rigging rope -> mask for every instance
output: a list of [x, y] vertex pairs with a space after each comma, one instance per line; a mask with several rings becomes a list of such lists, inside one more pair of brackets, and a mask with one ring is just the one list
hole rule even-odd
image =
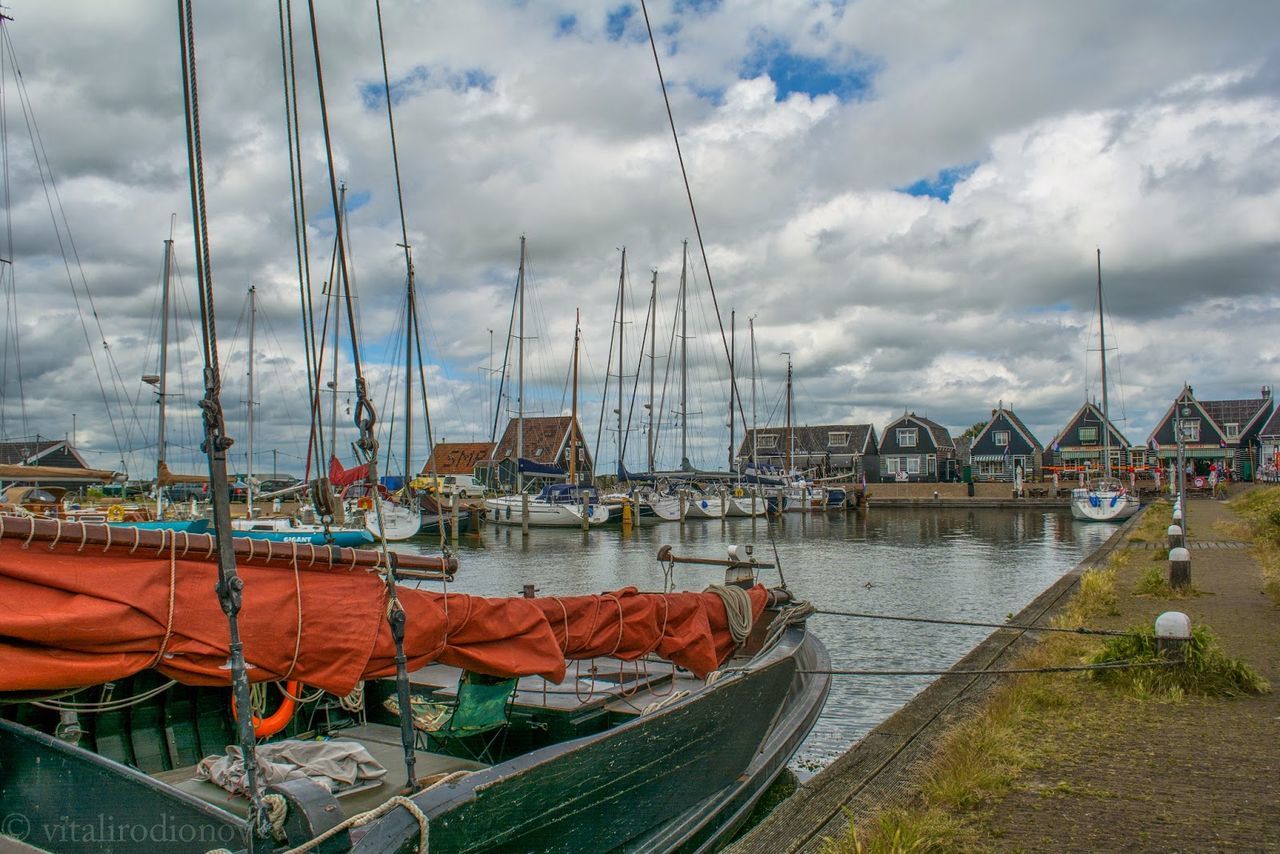
[[1132, 631], [1093, 629], [1085, 627], [1070, 627], [1044, 626], [958, 620], [890, 615], [845, 611], [818, 609], [815, 614], [863, 619], [971, 627], [1006, 629], [1025, 631], [1059, 632], [1076, 634], [1120, 637], [1132, 635]]

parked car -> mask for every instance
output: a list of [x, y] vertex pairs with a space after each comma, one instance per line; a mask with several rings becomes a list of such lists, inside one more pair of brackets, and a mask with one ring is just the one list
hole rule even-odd
[[440, 478], [441, 482], [440, 493], [447, 496], [458, 495], [463, 498], [483, 498], [485, 494], [485, 487], [471, 475], [445, 475]]
[[209, 497], [207, 485], [200, 483], [176, 483], [165, 487], [165, 494], [170, 501], [176, 503], [184, 503], [191, 500], [204, 501]]

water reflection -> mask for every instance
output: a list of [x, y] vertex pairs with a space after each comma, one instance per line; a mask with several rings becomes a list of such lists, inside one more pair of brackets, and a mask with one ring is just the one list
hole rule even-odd
[[[479, 537], [463, 538], [457, 547], [461, 565], [453, 590], [486, 595], [517, 595], [525, 584], [533, 584], [541, 595], [568, 595], [628, 587], [659, 590], [664, 578], [654, 556], [661, 544], [674, 544], [678, 552], [720, 557], [730, 543], [754, 543], [758, 558], [772, 559], [771, 530], [787, 584], [822, 608], [996, 622], [1017, 611], [1111, 535], [1114, 525], [1075, 523], [1067, 513], [954, 508], [873, 510], [867, 515], [794, 516], [769, 524], [748, 519], [711, 520], [638, 529], [624, 535], [617, 529], [572, 530], [534, 529], [526, 540], [517, 528], [488, 526]], [[834, 667], [850, 669], [938, 669], [950, 666], [990, 632], [984, 629], [845, 619], [819, 615], [810, 624], [831, 651]], [[836, 677], [827, 707], [795, 761], [803, 769], [828, 763], [929, 683], [929, 677]], [[699, 590], [723, 577], [715, 568], [682, 566], [676, 568], [677, 587]], [[438, 551], [438, 542], [399, 544], [404, 550]], [[760, 580], [776, 584], [777, 574]]]

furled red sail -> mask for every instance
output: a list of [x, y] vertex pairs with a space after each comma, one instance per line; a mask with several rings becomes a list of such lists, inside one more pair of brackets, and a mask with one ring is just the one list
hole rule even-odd
[[[152, 667], [186, 685], [228, 685], [228, 625], [214, 592], [217, 571], [206, 536], [151, 532], [139, 547], [137, 537], [103, 547], [104, 526], [60, 524], [52, 536], [52, 523], [0, 516], [0, 691], [56, 690], [104, 683]], [[644, 594], [629, 588], [598, 597], [491, 598], [402, 588], [398, 595], [407, 615], [405, 644], [411, 670], [436, 661], [496, 676], [542, 675], [557, 682], [564, 677], [566, 660], [609, 655], [632, 660], [652, 651], [700, 675], [715, 669], [734, 649], [723, 599], [713, 593]], [[394, 674], [394, 647], [386, 617], [386, 586], [373, 566], [377, 553], [321, 549], [322, 559], [306, 546], [243, 555], [248, 541], [237, 541], [239, 573], [244, 582], [240, 627], [252, 681], [295, 679], [337, 694], [347, 694], [360, 680]], [[749, 590], [754, 618], [760, 617], [768, 592], [758, 586]]]
[[345, 468], [335, 456], [330, 458], [329, 471], [329, 479], [333, 487], [340, 489], [355, 483], [367, 480], [368, 474], [368, 464], [360, 465], [349, 468]]

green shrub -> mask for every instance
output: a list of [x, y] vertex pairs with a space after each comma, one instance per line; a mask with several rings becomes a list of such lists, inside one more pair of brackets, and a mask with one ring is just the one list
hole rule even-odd
[[[1225, 655], [1211, 631], [1205, 626], [1195, 626], [1185, 648], [1185, 662], [1164, 667], [1147, 667], [1092, 671], [1091, 675], [1099, 681], [1133, 689], [1145, 694], [1163, 694], [1175, 697], [1188, 694], [1212, 697], [1230, 697], [1268, 693], [1269, 684], [1243, 661]], [[1127, 635], [1108, 638], [1101, 650], [1088, 660], [1092, 664], [1119, 662], [1152, 663], [1160, 661], [1153, 626], [1132, 627]]]

